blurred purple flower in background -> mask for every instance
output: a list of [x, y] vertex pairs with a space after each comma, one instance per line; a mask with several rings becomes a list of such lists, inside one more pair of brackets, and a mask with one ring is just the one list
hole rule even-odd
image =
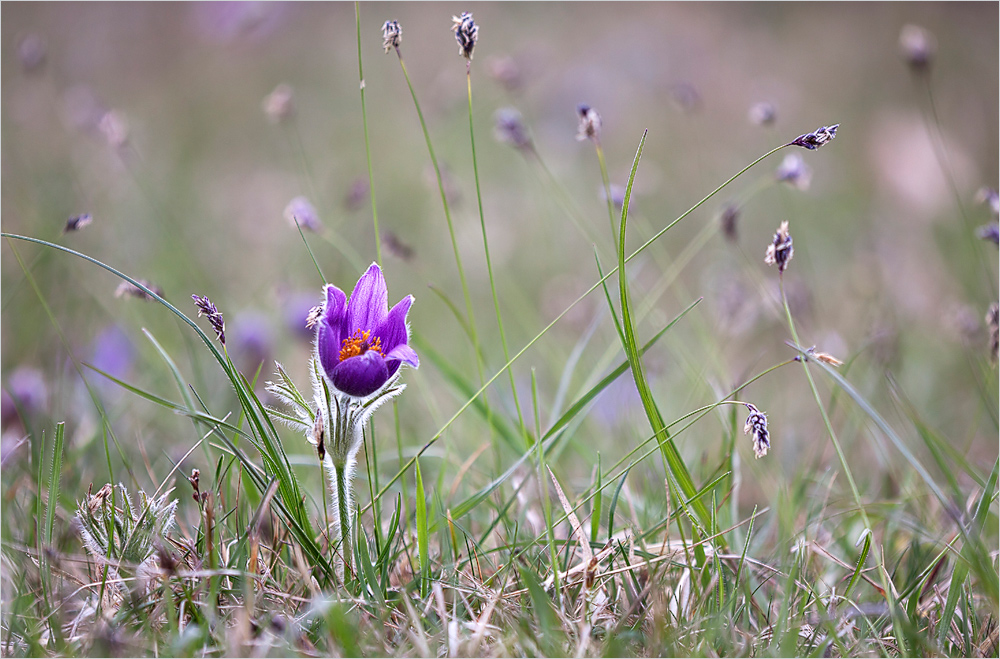
[[274, 340], [269, 317], [261, 312], [251, 310], [238, 313], [231, 323], [231, 328], [228, 333], [231, 353], [240, 370], [249, 377], [253, 376], [264, 363], [270, 362], [272, 357]]
[[23, 366], [16, 369], [10, 376], [0, 396], [0, 415], [4, 428], [20, 419], [23, 425], [22, 414], [30, 417], [44, 410], [48, 403], [48, 390], [42, 372], [35, 368]]
[[[91, 345], [90, 358], [90, 364], [101, 371], [118, 379], [125, 380], [129, 373], [135, 358], [135, 350], [125, 331], [118, 324], [111, 324], [97, 335]], [[99, 378], [96, 385], [106, 393], [117, 388], [115, 384], [104, 378]]]
[[316, 349], [319, 361], [328, 379], [336, 389], [350, 396], [364, 397], [376, 392], [397, 372], [401, 363], [405, 362], [416, 368], [420, 365], [417, 354], [408, 344], [409, 336], [406, 317], [414, 298], [408, 294], [389, 311], [387, 303], [387, 288], [381, 269], [374, 262], [359, 280], [349, 300], [343, 291], [332, 285], [326, 285], [326, 300], [322, 316], [318, 323]]
[[301, 226], [302, 229], [317, 232], [323, 228], [317, 212], [315, 208], [305, 196], [299, 196], [292, 199], [285, 208], [283, 213], [284, 217], [292, 227]]

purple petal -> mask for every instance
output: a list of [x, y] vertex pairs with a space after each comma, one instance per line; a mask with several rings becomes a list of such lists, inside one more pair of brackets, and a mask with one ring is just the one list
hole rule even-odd
[[385, 320], [388, 308], [387, 303], [387, 290], [385, 281], [380, 268], [376, 263], [372, 263], [366, 272], [358, 281], [347, 304], [345, 338], [352, 335], [357, 329], [371, 330], [378, 326]]
[[408, 311], [414, 300], [413, 295], [408, 295], [398, 302], [389, 312], [384, 321], [374, 329], [374, 336], [380, 338], [382, 353], [387, 355], [400, 345], [408, 344], [408, 329], [406, 323], [406, 318]]
[[334, 336], [339, 338], [337, 340], [339, 352], [339, 344], [342, 338], [346, 338], [348, 331], [344, 328], [345, 308], [347, 300], [346, 294], [335, 286], [329, 284], [325, 286], [326, 298], [323, 314], [320, 325], [327, 324], [333, 332]]
[[406, 344], [401, 344], [384, 356], [387, 364], [389, 377], [395, 374], [402, 362], [404, 362], [415, 368], [419, 368], [419, 359], [413, 348]]
[[351, 396], [362, 397], [373, 393], [387, 381], [389, 375], [385, 359], [377, 351], [369, 351], [361, 355], [347, 359], [338, 364], [330, 373], [332, 385], [338, 390]]
[[339, 335], [326, 322], [321, 321], [318, 326], [316, 341], [316, 349], [319, 359], [321, 365], [328, 378], [332, 379], [334, 369], [340, 364], [339, 357], [342, 342]]

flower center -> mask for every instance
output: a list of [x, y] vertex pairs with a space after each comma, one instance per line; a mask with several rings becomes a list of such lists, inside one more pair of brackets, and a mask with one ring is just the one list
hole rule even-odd
[[370, 332], [357, 329], [353, 336], [343, 340], [342, 347], [339, 354], [339, 361], [343, 361], [349, 358], [365, 354], [367, 351], [372, 350], [382, 355], [381, 342], [379, 336], [370, 341]]

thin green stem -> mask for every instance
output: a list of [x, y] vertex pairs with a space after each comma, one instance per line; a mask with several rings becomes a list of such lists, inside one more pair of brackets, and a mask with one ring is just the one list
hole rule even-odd
[[[467, 85], [470, 137], [478, 207], [486, 261], [492, 296], [502, 347], [505, 362], [510, 363], [510, 357], [504, 330], [491, 262], [482, 198], [476, 153], [473, 123], [473, 113], [471, 79], [471, 60], [467, 64]], [[531, 444], [519, 402], [512, 369], [507, 370], [521, 432], [527, 447]]]
[[612, 236], [616, 253], [617, 251], [618, 233], [616, 225], [616, 219], [613, 204], [610, 181], [607, 169], [603, 148], [599, 142], [595, 142], [595, 147], [601, 171], [602, 179], [604, 186]]
[[[866, 529], [874, 531], [852, 473], [841, 445], [835, 432], [810, 371], [807, 358], [802, 357], [801, 362], [811, 391], [819, 409], [825, 426], [840, 461], [844, 473], [849, 483], [857, 508], [860, 513]], [[879, 573], [885, 597], [888, 601], [894, 625], [898, 628], [898, 622], [893, 593], [893, 587], [890, 583], [884, 564], [884, 555], [882, 551], [875, 552], [876, 560], [879, 564]], [[791, 335], [796, 345], [801, 345], [787, 299], [783, 283], [783, 278], [779, 272], [779, 286], [783, 306]]]
[[401, 68], [412, 98], [420, 123], [435, 174], [446, 219], [454, 256], [462, 289], [468, 320], [468, 329], [473, 341], [476, 362], [481, 384], [485, 378], [484, 370], [470, 294], [457, 242], [449, 206], [441, 172], [430, 138], [428, 129], [417, 97], [399, 48], [397, 46], [396, 51]]
[[967, 213], [947, 155], [940, 121], [937, 110], [929, 75], [921, 75], [927, 95], [930, 118], [927, 128], [936, 158], [947, 181], [953, 195], [965, 228], [964, 233], [971, 250], [976, 254], [976, 259], [982, 269], [989, 286], [991, 298], [995, 298], [997, 294], [995, 279], [979, 245], [976, 244], [974, 228]]
[[374, 228], [376, 253], [376, 260], [380, 266], [382, 262], [381, 253], [381, 239], [378, 224], [375, 190], [372, 167], [372, 162], [365, 99], [365, 83], [362, 64], [360, 15], [359, 2], [355, 1], [359, 74], [361, 103], [368, 176]]

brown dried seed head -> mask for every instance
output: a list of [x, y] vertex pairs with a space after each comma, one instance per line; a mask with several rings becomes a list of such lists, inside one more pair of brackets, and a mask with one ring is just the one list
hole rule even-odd
[[827, 353], [821, 352], [815, 352], [811, 354], [816, 360], [827, 364], [836, 367], [840, 367], [844, 362], [832, 356]]

